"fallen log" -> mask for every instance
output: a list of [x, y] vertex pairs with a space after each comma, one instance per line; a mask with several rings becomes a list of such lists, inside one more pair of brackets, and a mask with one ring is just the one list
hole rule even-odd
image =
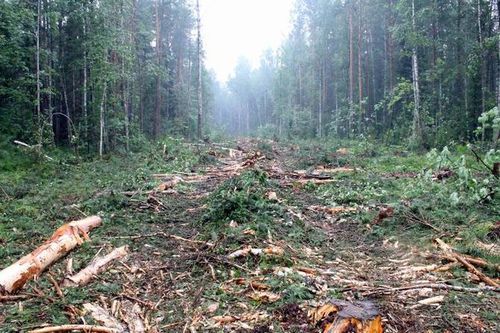
[[94, 259], [88, 266], [76, 274], [70, 277], [65, 278], [63, 282], [62, 287], [72, 287], [81, 286], [85, 285], [89, 283], [93, 277], [106, 270], [107, 268], [113, 261], [121, 259], [127, 255], [127, 246], [122, 246], [124, 247], [117, 248], [107, 255], [103, 257], [99, 257]]
[[324, 305], [309, 311], [309, 317], [313, 324], [322, 328], [322, 333], [383, 333], [382, 319], [376, 307], [370, 302], [359, 302], [353, 303], [334, 299]]
[[62, 325], [58, 326], [47, 327], [43, 328], [29, 331], [29, 333], [46, 333], [61, 332], [82, 331], [88, 333], [92, 332], [93, 333], [115, 333], [119, 332], [115, 329], [111, 329], [106, 327], [90, 325]]
[[31, 253], [25, 256], [10, 266], [0, 271], [0, 294], [9, 294], [14, 292], [21, 288], [31, 279], [41, 274], [46, 268], [76, 247], [84, 242], [83, 238], [88, 240], [88, 232], [100, 225], [102, 221], [99, 216], [93, 216], [78, 221], [74, 221], [66, 224], [57, 229], [51, 238]]
[[482, 281], [488, 285], [496, 288], [500, 287], [500, 284], [486, 275], [480, 271], [473, 265], [464, 257], [453, 250], [450, 246], [440, 239], [436, 238], [435, 240], [439, 247], [448, 255], [452, 258], [459, 262], [471, 273], [475, 275]]

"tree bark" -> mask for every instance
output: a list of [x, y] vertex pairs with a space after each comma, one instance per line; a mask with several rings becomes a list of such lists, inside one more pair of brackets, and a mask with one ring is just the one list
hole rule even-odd
[[[500, 21], [498, 4], [498, 0], [490, 0], [492, 9], [491, 8], [492, 13], [493, 29], [493, 35], [497, 41], [497, 53], [496, 57], [497, 61], [496, 68], [497, 66], [496, 88], [497, 106], [500, 111], [500, 34]], [[494, 138], [495, 141], [498, 138]]]
[[[412, 51], [412, 75], [413, 79], [414, 101], [413, 126], [413, 134], [412, 132], [414, 142], [413, 142], [416, 146], [420, 147], [422, 143], [422, 134], [420, 114], [420, 93], [419, 74], [418, 61], [417, 46], [413, 44]], [[415, 0], [412, 0], [412, 24], [413, 32], [416, 33], [416, 21], [415, 4]]]
[[0, 272], [0, 294], [12, 293], [23, 287], [32, 278], [39, 275], [49, 266], [77, 246], [83, 243], [82, 237], [88, 240], [88, 232], [100, 225], [102, 221], [99, 216], [94, 216], [82, 220], [71, 222], [62, 226], [53, 234], [51, 238], [38, 248], [18, 261]]
[[354, 63], [353, 30], [353, 0], [350, 0], [348, 6], [349, 6], [348, 10], [349, 32], [349, 100], [348, 133], [348, 137], [351, 135], [353, 118], [354, 117], [353, 112], [353, 107], [354, 99], [353, 95], [354, 87]]
[[107, 255], [103, 257], [99, 257], [95, 259], [85, 268], [76, 274], [72, 276], [65, 279], [62, 285], [64, 287], [70, 287], [83, 286], [89, 283], [93, 277], [106, 270], [106, 269], [113, 261], [121, 259], [127, 255], [127, 250], [126, 246], [122, 246], [124, 247], [117, 248]]
[[158, 139], [160, 135], [161, 129], [161, 105], [162, 101], [161, 92], [161, 79], [160, 68], [162, 64], [162, 56], [161, 47], [162, 45], [161, 22], [159, 6], [159, 0], [155, 0], [155, 5], [156, 31], [156, 52], [158, 71], [159, 71], [156, 78], [156, 95], [155, 102], [154, 125], [154, 129], [153, 133], [155, 138]]
[[104, 147], [104, 132], [105, 126], [104, 115], [105, 109], [106, 93], [107, 87], [105, 83], [103, 90], [100, 108], [100, 129], [99, 134], [100, 132], [99, 141], [99, 155], [101, 159], [103, 157]]
[[197, 16], [197, 43], [198, 65], [198, 98], [197, 131], [197, 135], [199, 140], [203, 139], [202, 138], [202, 131], [203, 123], [202, 125], [203, 117], [203, 100], [202, 77], [202, 60], [201, 37], [201, 22], [200, 7], [199, 0], [197, 0], [196, 4]]
[[41, 8], [41, 0], [37, 0], [37, 16], [36, 33], [35, 31], [36, 39], [36, 96], [37, 94], [36, 101], [36, 113], [37, 125], [39, 133], [38, 142], [41, 145], [43, 141], [42, 117], [41, 114], [41, 93], [40, 70], [40, 30]]

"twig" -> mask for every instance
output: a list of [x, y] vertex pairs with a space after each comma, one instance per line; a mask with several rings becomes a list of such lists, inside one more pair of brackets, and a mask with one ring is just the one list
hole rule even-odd
[[52, 276], [53, 275], [49, 274], [47, 275], [49, 282], [53, 285], [56, 292], [59, 297], [64, 298], [64, 295], [59, 285], [56, 281]]
[[0, 185], [0, 189], [3, 193], [7, 199], [7, 200], [11, 200], [12, 199], [2, 187]]
[[5, 302], [17, 301], [21, 300], [25, 300], [30, 298], [34, 296], [35, 295], [0, 295], [0, 303]]
[[107, 333], [115, 333], [119, 332], [115, 329], [111, 329], [106, 327], [101, 326], [87, 325], [62, 325], [58, 326], [47, 327], [30, 331], [28, 333], [46, 333], [59, 332], [82, 331], [86, 332]]
[[471, 288], [451, 285], [446, 284], [432, 283], [426, 283], [422, 284], [419, 284], [407, 286], [391, 288], [392, 287], [380, 287], [373, 290], [368, 290], [364, 294], [365, 296], [369, 295], [394, 292], [407, 290], [429, 288], [431, 289], [448, 290], [476, 293], [489, 291], [494, 292], [500, 292], [500, 288], [488, 286]]
[[496, 178], [499, 178], [499, 175], [494, 173], [494, 172], [491, 167], [487, 165], [484, 161], [470, 145], [469, 148], [475, 156], [477, 161], [483, 164], [489, 172], [493, 174]]
[[144, 301], [132, 296], [125, 294], [120, 294], [120, 296], [128, 299], [132, 301], [134, 301], [143, 305], [151, 309], [154, 309], [154, 305], [150, 302], [148, 302]]
[[196, 244], [205, 245], [209, 247], [213, 247], [214, 245], [213, 243], [209, 242], [194, 240], [188, 239], [175, 235], [168, 234], [164, 232], [157, 232], [155, 233], [142, 235], [126, 236], [121, 236], [111, 237], [109, 238], [118, 239], [129, 239], [133, 240], [143, 238], [148, 238], [155, 237], [159, 236], [167, 238], [171, 238], [177, 240]]

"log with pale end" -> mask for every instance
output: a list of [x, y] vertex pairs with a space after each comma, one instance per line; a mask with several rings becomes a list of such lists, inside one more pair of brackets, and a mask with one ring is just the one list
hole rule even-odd
[[65, 279], [62, 286], [67, 287], [83, 286], [89, 283], [93, 277], [106, 270], [108, 266], [112, 265], [112, 262], [123, 258], [127, 255], [128, 251], [126, 246], [115, 249], [106, 256], [96, 258], [85, 268], [76, 274], [72, 276]]
[[64, 225], [57, 229], [50, 239], [31, 253], [25, 256], [10, 266], [0, 271], [0, 294], [10, 294], [20, 289], [31, 279], [39, 275], [48, 267], [76, 247], [84, 242], [84, 239], [88, 239], [88, 233], [93, 229], [101, 225], [102, 219], [97, 216], [93, 216], [80, 220], [71, 222]]

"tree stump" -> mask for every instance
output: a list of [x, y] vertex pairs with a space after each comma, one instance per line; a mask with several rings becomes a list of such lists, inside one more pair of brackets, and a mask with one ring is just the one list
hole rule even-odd
[[329, 300], [328, 303], [309, 312], [309, 316], [312, 322], [317, 326], [321, 327], [323, 333], [383, 333], [382, 319], [377, 309], [373, 303], [369, 302], [359, 302], [353, 303], [341, 300]]

